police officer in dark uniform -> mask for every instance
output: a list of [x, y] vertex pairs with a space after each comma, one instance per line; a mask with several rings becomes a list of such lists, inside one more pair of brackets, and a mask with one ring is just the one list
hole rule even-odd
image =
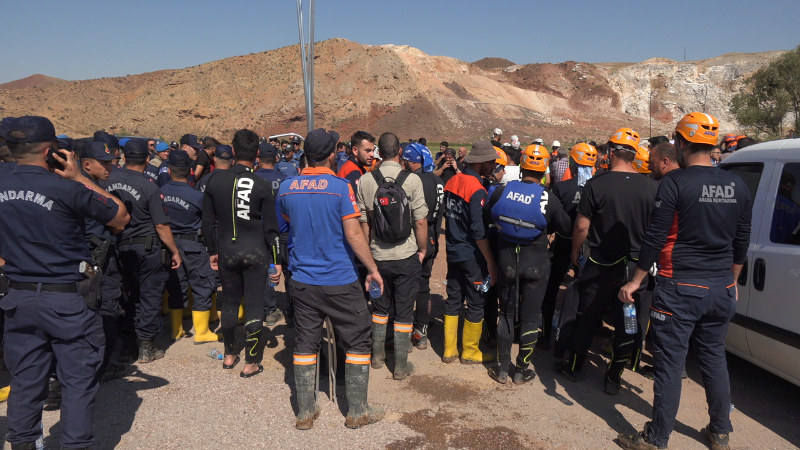
[[427, 330], [430, 320], [431, 305], [430, 294], [430, 278], [432, 274], [432, 268], [439, 249], [437, 220], [444, 212], [444, 182], [433, 173], [434, 163], [429, 149], [421, 144], [417, 143], [409, 143], [402, 151], [401, 158], [407, 170], [417, 174], [422, 182], [425, 201], [428, 207], [427, 226], [428, 234], [426, 254], [422, 262], [419, 292], [416, 303], [413, 332], [411, 338], [412, 344], [419, 349], [426, 349], [428, 345]]
[[[180, 138], [180, 149], [186, 151], [194, 163], [187, 179], [190, 186], [195, 186], [196, 181], [194, 173], [198, 152], [203, 152], [204, 150], [196, 135], [186, 134]], [[168, 173], [169, 163], [168, 161], [164, 161], [159, 167], [158, 172], [157, 183], [159, 187], [164, 185], [170, 181], [170, 178]]]
[[498, 230], [497, 265], [501, 267], [498, 294], [500, 312], [498, 330], [498, 354], [499, 366], [490, 370], [489, 375], [501, 384], [508, 383], [515, 323], [520, 322], [519, 350], [513, 375], [513, 383], [522, 384], [532, 380], [535, 376], [533, 371], [527, 368], [530, 363], [538, 335], [538, 320], [550, 267], [547, 232], [564, 232], [568, 229], [569, 219], [558, 200], [540, 184], [548, 165], [549, 159], [547, 149], [538, 145], [530, 145], [521, 155], [520, 166], [522, 181], [515, 180], [494, 189], [484, 210]]
[[[259, 167], [255, 172], [255, 174], [265, 179], [271, 186], [273, 198], [277, 197], [280, 185], [286, 176], [275, 169], [275, 163], [278, 151], [270, 142], [264, 141], [259, 143], [258, 162]], [[274, 287], [267, 283], [265, 289], [265, 302], [264, 306], [266, 318], [264, 323], [268, 326], [274, 326], [284, 316], [276, 306], [276, 297]], [[280, 235], [280, 246], [282, 253], [282, 259], [286, 262], [286, 247], [288, 243], [288, 233], [283, 231]], [[289, 308], [291, 305], [291, 298], [287, 278], [285, 282], [286, 290], [286, 298]], [[284, 275], [287, 275], [288, 265], [282, 265]]]
[[158, 175], [159, 167], [163, 162], [167, 161], [168, 155], [170, 150], [169, 145], [165, 142], [157, 142], [154, 147], [155, 158], [152, 158], [145, 169], [144, 174], [149, 178], [157, 181]]
[[190, 285], [193, 294], [192, 317], [195, 330], [193, 343], [200, 344], [219, 341], [218, 336], [208, 330], [212, 304], [211, 299], [216, 287], [215, 271], [211, 268], [208, 255], [201, 234], [203, 194], [188, 185], [187, 179], [192, 161], [184, 150], [175, 150], [168, 155], [170, 181], [161, 188], [164, 198], [164, 204], [168, 211], [170, 219], [170, 226], [183, 263], [179, 268], [171, 270], [167, 288], [172, 329], [170, 338], [174, 340], [179, 339], [185, 335], [182, 325], [184, 308], [188, 307], [188, 292]]
[[229, 145], [224, 145], [220, 144], [215, 148], [213, 156], [214, 165], [213, 170], [206, 176], [204, 176], [196, 183], [195, 188], [202, 193], [204, 193], [210, 179], [213, 174], [219, 172], [230, 169], [234, 165], [235, 160], [232, 147]]
[[[163, 203], [163, 195], [157, 185], [147, 179], [143, 174], [149, 158], [146, 140], [136, 138], [128, 140], [123, 149], [127, 166], [113, 171], [107, 182], [107, 190], [123, 200], [131, 214], [131, 221], [118, 236], [118, 243], [122, 272], [128, 279], [129, 295], [126, 316], [130, 313], [135, 316], [136, 335], [139, 342], [138, 363], [149, 363], [164, 356], [164, 352], [155, 348], [154, 340], [159, 332], [159, 317], [164, 290], [168, 275], [165, 264], [175, 269], [179, 268], [182, 260], [170, 229], [168, 215]], [[167, 249], [171, 254], [171, 262], [162, 256], [162, 249]]]
[[[13, 174], [5, 174], [0, 179], [0, 256], [5, 262], [5, 271], [10, 282], [8, 292], [0, 302], [6, 316], [4, 340], [5, 362], [12, 375], [12, 387], [7, 409], [8, 439], [13, 449], [34, 449], [36, 440], [41, 434], [40, 427], [42, 408], [48, 389], [48, 377], [54, 360], [63, 388], [61, 447], [74, 449], [89, 448], [94, 443], [92, 427], [95, 395], [98, 388], [96, 373], [102, 362], [105, 341], [100, 317], [88, 309], [85, 300], [78, 292], [78, 284], [86, 279], [91, 267], [91, 256], [83, 237], [84, 216], [114, 227], [122, 227], [130, 220], [125, 206], [83, 176], [70, 152], [56, 153], [55, 131], [51, 122], [43, 117], [25, 116], [4, 122], [0, 130], [18, 164]], [[50, 173], [49, 166], [62, 167], [54, 171], [60, 176]]]
[[299, 174], [299, 155], [297, 154], [301, 141], [297, 136], [293, 137], [284, 151], [285, 154], [283, 159], [276, 164], [276, 170], [287, 177], [291, 176], [295, 176]]

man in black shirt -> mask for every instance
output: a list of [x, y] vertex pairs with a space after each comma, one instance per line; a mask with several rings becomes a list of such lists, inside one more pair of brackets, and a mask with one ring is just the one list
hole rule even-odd
[[455, 158], [455, 152], [451, 147], [444, 150], [443, 158], [439, 162], [435, 171], [434, 174], [442, 179], [445, 184], [455, 175], [463, 172], [466, 167], [466, 164], [460, 164]]
[[730, 419], [730, 386], [725, 353], [725, 338], [729, 323], [736, 310], [737, 291], [736, 282], [745, 261], [750, 239], [752, 212], [752, 198], [745, 181], [731, 172], [714, 168], [711, 161], [711, 152], [718, 138], [719, 123], [714, 117], [704, 113], [694, 112], [683, 118], [676, 127], [675, 145], [686, 168], [669, 172], [662, 180], [649, 226], [641, 248], [641, 255], [631, 280], [619, 290], [619, 299], [627, 304], [635, 301], [634, 293], [639, 289], [651, 266], [658, 261], [659, 269], [656, 295], [650, 312], [652, 341], [654, 345], [654, 391], [653, 420], [645, 425], [644, 431], [632, 436], [620, 435], [618, 439], [623, 448], [644, 450], [666, 448], [679, 406], [681, 390], [681, 376], [690, 340], [698, 357], [709, 409], [710, 422], [704, 431], [714, 450], [729, 449], [729, 434], [732, 430]]
[[[620, 286], [626, 282], [638, 259], [642, 241], [656, 194], [656, 186], [652, 180], [639, 174], [632, 166], [639, 140], [638, 134], [624, 127], [612, 135], [608, 142], [610, 171], [588, 181], [584, 187], [573, 229], [572, 262], [578, 267], [581, 249], [588, 236], [590, 254], [577, 285], [580, 298], [575, 329], [569, 347], [571, 354], [569, 361], [561, 368], [560, 373], [572, 381], [577, 381], [591, 343], [593, 332], [609, 302], [613, 300], [615, 335], [613, 343], [613, 355], [606, 371], [604, 391], [610, 395], [618, 394], [621, 374], [636, 345], [641, 346], [643, 330], [639, 330], [632, 340], [624, 331], [622, 303], [616, 300], [614, 295]], [[637, 307], [640, 293], [636, 291]]]

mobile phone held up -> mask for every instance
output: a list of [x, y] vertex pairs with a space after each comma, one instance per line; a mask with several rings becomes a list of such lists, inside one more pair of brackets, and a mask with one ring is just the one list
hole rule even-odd
[[47, 151], [46, 159], [47, 165], [53, 168], [64, 171], [64, 165], [58, 161], [54, 156], [54, 152], [59, 152], [59, 156], [64, 159], [68, 159], [65, 153], [67, 150], [62, 151], [54, 147], [50, 147]]

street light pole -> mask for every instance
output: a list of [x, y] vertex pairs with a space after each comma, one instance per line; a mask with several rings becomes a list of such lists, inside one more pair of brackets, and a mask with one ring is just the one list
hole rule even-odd
[[650, 131], [649, 136], [652, 137], [652, 102], [653, 92], [651, 89], [649, 96], [649, 113]]
[[307, 131], [309, 132], [314, 129], [313, 90], [313, 52], [314, 48], [313, 44], [314, 16], [314, 0], [311, 0], [310, 21], [309, 25], [310, 37], [309, 54], [306, 53], [306, 46], [304, 33], [303, 14], [302, 0], [296, 0], [297, 6], [299, 37], [299, 42], [301, 54], [301, 65], [303, 77], [304, 91], [307, 121]]

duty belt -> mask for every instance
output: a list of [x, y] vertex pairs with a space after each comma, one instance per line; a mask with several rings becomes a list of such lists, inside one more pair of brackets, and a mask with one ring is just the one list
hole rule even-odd
[[39, 290], [42, 291], [64, 293], [78, 293], [77, 287], [77, 283], [67, 283], [55, 284], [41, 283], [19, 282], [12, 282], [8, 285], [12, 289], [18, 290], [35, 291]]
[[151, 245], [161, 245], [161, 242], [159, 238], [155, 236], [143, 236], [141, 237], [135, 237], [121, 240], [119, 243], [119, 246], [138, 244]]
[[174, 235], [175, 239], [192, 241], [199, 242], [199, 235], [195, 234], [181, 234], [179, 235]]

